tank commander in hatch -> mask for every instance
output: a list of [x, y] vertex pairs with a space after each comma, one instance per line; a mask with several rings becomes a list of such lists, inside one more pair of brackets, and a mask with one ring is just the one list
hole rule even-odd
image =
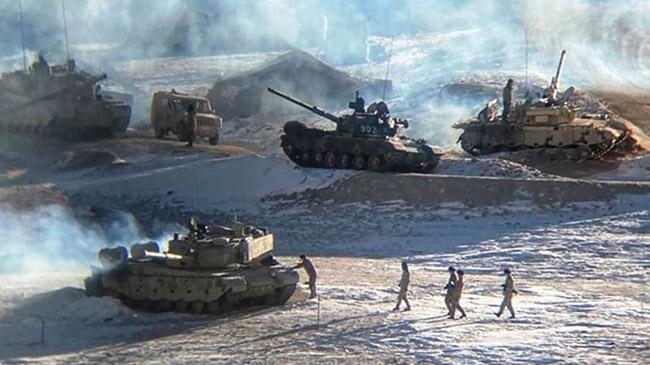
[[507, 83], [503, 90], [503, 110], [502, 117], [503, 121], [508, 121], [508, 118], [512, 109], [514, 81], [513, 79], [508, 79]]
[[316, 290], [316, 285], [317, 273], [313, 264], [311, 260], [307, 259], [305, 254], [302, 254], [299, 256], [302, 261], [293, 268], [304, 268], [308, 276], [308, 283], [310, 290], [310, 299], [317, 297]]
[[189, 233], [190, 231], [189, 235], [191, 239], [200, 239], [204, 237], [204, 236], [207, 232], [207, 227], [199, 222], [197, 217], [193, 216], [189, 219], [188, 225]]

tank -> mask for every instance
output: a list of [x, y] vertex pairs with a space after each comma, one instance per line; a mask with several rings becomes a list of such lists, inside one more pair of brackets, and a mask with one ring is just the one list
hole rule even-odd
[[265, 229], [244, 225], [235, 220], [231, 226], [205, 226], [192, 218], [186, 235], [175, 234], [168, 244], [167, 252], [161, 252], [156, 242], [133, 244], [129, 250], [122, 246], [101, 249], [98, 256], [102, 267], [93, 267], [91, 276], [85, 279], [86, 295], [91, 296], [112, 296], [120, 299], [128, 306], [136, 309], [161, 312], [168, 311], [200, 313], [219, 313], [256, 305], [268, 306], [284, 304], [294, 293], [299, 276], [294, 268], [281, 265], [272, 255], [274, 236]]
[[388, 171], [430, 173], [436, 167], [443, 153], [438, 147], [429, 145], [422, 139], [414, 140], [398, 134], [401, 128], [408, 128], [408, 120], [391, 117], [388, 107], [383, 101], [369, 105], [366, 109], [362, 98], [357, 94], [355, 101], [348, 103], [353, 113], [337, 116], [316, 106], [312, 106], [269, 87], [268, 91], [335, 123], [337, 130], [331, 131], [307, 127], [304, 123], [297, 121], [288, 121], [283, 128], [284, 133], [281, 137], [281, 146], [285, 154], [298, 166], [318, 168], [368, 170], [379, 172]]
[[584, 113], [569, 102], [573, 92], [573, 87], [558, 95], [557, 90], [567, 51], [562, 52], [556, 72], [549, 86], [539, 98], [527, 97], [525, 101], [516, 105], [506, 113], [498, 113], [498, 103], [496, 99], [489, 102], [476, 118], [457, 123], [452, 127], [464, 130], [458, 140], [462, 149], [473, 155], [481, 155], [504, 151], [513, 151], [537, 148], [553, 148], [564, 149], [568, 158], [585, 159], [598, 159], [609, 152], [627, 137], [628, 131], [619, 128], [620, 124], [613, 120], [606, 114], [594, 114]]
[[68, 60], [66, 64], [50, 66], [43, 57], [39, 55], [39, 60], [33, 63], [27, 71], [16, 71], [0, 75], [0, 128], [6, 132], [37, 134], [73, 139], [90, 137], [90, 138], [119, 135], [125, 132], [130, 121], [131, 109], [127, 103], [111, 99], [101, 94], [98, 82], [107, 78], [105, 74], [95, 75], [76, 69], [74, 60]]

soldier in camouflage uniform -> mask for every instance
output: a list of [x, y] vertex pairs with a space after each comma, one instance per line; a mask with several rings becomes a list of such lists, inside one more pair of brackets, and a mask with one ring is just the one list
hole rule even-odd
[[410, 282], [410, 273], [408, 268], [408, 264], [406, 262], [402, 262], [402, 274], [401, 279], [399, 285], [400, 291], [399, 291], [397, 303], [393, 311], [398, 311], [400, 306], [401, 302], [404, 301], [407, 307], [406, 307], [405, 311], [410, 311], [411, 307], [409, 302], [407, 298], [407, 293]]
[[510, 318], [515, 318], [515, 312], [512, 305], [512, 298], [514, 294], [517, 294], [517, 292], [514, 288], [514, 281], [512, 277], [510, 269], [507, 268], [503, 271], [506, 276], [505, 284], [502, 285], [504, 297], [499, 310], [495, 315], [498, 317], [500, 317], [506, 307], [509, 311], [511, 315]]
[[305, 254], [300, 255], [301, 262], [293, 268], [304, 268], [309, 278], [308, 283], [310, 290], [310, 299], [317, 297], [316, 290], [316, 285], [317, 273], [313, 264], [310, 260], [306, 258]]
[[446, 291], [445, 300], [445, 304], [448, 310], [447, 316], [453, 315], [454, 305], [453, 307], [452, 299], [456, 284], [458, 279], [457, 280], [456, 272], [454, 267], [450, 266], [448, 269], [450, 276], [447, 283], [444, 288]]

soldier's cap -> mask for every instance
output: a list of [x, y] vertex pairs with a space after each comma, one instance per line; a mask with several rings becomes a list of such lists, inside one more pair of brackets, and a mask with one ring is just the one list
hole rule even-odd
[[511, 272], [512, 271], [508, 268], [507, 268], [502, 271], [506, 274], [510, 274]]
[[449, 266], [448, 269], [448, 271], [452, 272], [456, 270], [455, 269], [453, 266]]
[[458, 271], [457, 269], [457, 274], [461, 276], [464, 275], [464, 271], [460, 269]]
[[299, 257], [299, 258], [304, 259], [306, 258], [305, 254], [301, 254]]

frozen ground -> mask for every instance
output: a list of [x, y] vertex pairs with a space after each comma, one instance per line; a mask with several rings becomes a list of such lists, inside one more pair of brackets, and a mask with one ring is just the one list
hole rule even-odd
[[[160, 363], [285, 363], [290, 362], [325, 363], [561, 363], [643, 363], [650, 355], [650, 298], [647, 292], [649, 263], [648, 246], [650, 219], [648, 199], [631, 198], [609, 203], [578, 204], [556, 213], [494, 211], [486, 216], [437, 211], [406, 212], [395, 214], [396, 208], [332, 207], [326, 212], [280, 212], [273, 220], [294, 222], [280, 225], [282, 252], [292, 255], [281, 259], [291, 263], [299, 252], [311, 253], [319, 270], [321, 317], [317, 328], [317, 300], [304, 301], [305, 293], [299, 290], [291, 304], [275, 309], [236, 313], [227, 318], [173, 314], [137, 314], [123, 308], [112, 299], [85, 298], [78, 290], [58, 286], [79, 286], [82, 274], [18, 276], [3, 276], [2, 285], [3, 316], [0, 322], [0, 361], [11, 363]], [[448, 264], [463, 268], [467, 273], [467, 285], [463, 300], [469, 317], [462, 320], [445, 320], [442, 292]], [[493, 314], [500, 301], [499, 291], [503, 278], [497, 274], [505, 266], [513, 267], [519, 295], [513, 300], [518, 317], [514, 320], [496, 319]], [[412, 270], [412, 312], [392, 313], [401, 258], [410, 261]], [[38, 315], [46, 322], [45, 344], [39, 344], [40, 323]], [[287, 232], [291, 227], [299, 228], [293, 236]], [[311, 235], [299, 230], [310, 225]], [[366, 220], [352, 219], [365, 213]]]
[[[1, 150], [0, 198], [14, 190], [23, 197], [39, 187], [65, 197], [52, 202], [69, 206], [17, 212], [0, 207], [0, 232], [5, 236], [0, 267], [0, 363], [377, 363], [646, 363], [650, 355], [650, 299], [648, 295], [650, 208], [649, 184], [627, 180], [647, 180], [646, 158], [634, 160], [598, 178], [623, 182], [565, 180], [499, 157], [470, 158], [456, 152], [446, 155], [437, 171], [440, 176], [395, 175], [299, 169], [276, 155], [279, 121], [256, 125], [251, 121], [228, 129], [224, 142], [243, 141], [271, 154], [264, 157], [230, 149], [198, 148], [190, 153], [177, 142], [125, 139], [109, 147], [128, 164], [90, 169], [57, 169], [58, 151], [29, 145]], [[135, 313], [111, 298], [86, 298], [80, 288], [98, 247], [148, 238], [164, 239], [190, 214], [218, 221], [234, 209], [247, 221], [272, 228], [277, 238], [277, 253], [290, 265], [301, 252], [313, 257], [319, 271], [320, 327], [317, 320], [318, 302], [306, 300], [304, 285], [286, 306], [238, 313], [225, 317]], [[414, 119], [412, 134], [449, 147], [458, 135], [448, 127], [473, 106], [437, 103], [441, 85], [477, 67], [491, 83], [522, 72], [518, 58], [500, 65], [499, 52], [447, 53], [445, 47], [477, 36], [478, 28], [395, 40], [391, 74], [399, 96], [389, 101], [394, 114]], [[137, 87], [136, 102], [146, 106], [150, 90], [172, 88], [201, 93], [218, 78], [257, 66], [274, 54], [143, 60], [113, 64], [115, 75]], [[449, 264], [467, 271], [467, 285], [463, 300], [469, 318], [461, 320], [446, 320], [441, 291]], [[513, 267], [519, 295], [515, 298], [516, 320], [497, 319], [492, 315], [500, 301], [501, 269]], [[402, 259], [411, 262], [413, 311], [392, 313]], [[386, 63], [346, 69], [357, 74], [384, 77]], [[18, 267], [31, 273], [19, 275], [6, 263], [35, 257], [39, 259]], [[48, 155], [35, 164], [20, 159], [33, 149]], [[99, 228], [100, 219], [111, 219], [109, 227]], [[555, 66], [538, 66], [544, 73]], [[34, 193], [31, 200], [47, 201]], [[39, 340], [44, 322], [44, 344]]]

